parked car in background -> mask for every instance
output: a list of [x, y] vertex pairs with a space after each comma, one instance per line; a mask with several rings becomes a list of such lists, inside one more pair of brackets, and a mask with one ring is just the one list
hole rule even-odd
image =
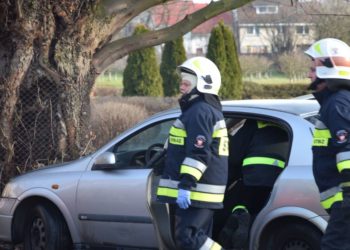
[[[154, 200], [158, 177], [152, 172], [152, 165], [147, 164], [154, 153], [160, 150], [167, 138], [169, 129], [180, 113], [180, 109], [172, 109], [155, 115], [120, 135], [92, 154], [75, 161], [49, 166], [27, 173], [12, 179], [5, 187], [0, 200], [0, 240], [16, 243], [24, 242], [26, 249], [60, 249], [69, 249], [72, 245], [77, 249], [117, 249], [175, 249], [171, 234], [169, 212], [166, 205], [158, 203]], [[228, 127], [236, 119], [256, 119], [262, 121], [274, 122], [287, 131], [289, 139], [285, 146], [288, 153], [287, 166], [281, 174], [275, 184], [269, 200], [252, 225], [250, 236], [250, 249], [318, 249], [321, 237], [327, 225], [327, 215], [320, 205], [318, 192], [312, 174], [312, 156], [311, 147], [313, 126], [313, 120], [319, 108], [318, 103], [314, 100], [298, 99], [286, 100], [248, 100], [223, 102], [223, 110]]]

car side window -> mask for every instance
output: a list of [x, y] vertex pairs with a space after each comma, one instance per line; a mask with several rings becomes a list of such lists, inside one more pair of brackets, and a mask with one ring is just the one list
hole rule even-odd
[[135, 169], [148, 167], [146, 165], [146, 155], [147, 151], [151, 146], [155, 145], [162, 146], [165, 142], [168, 137], [168, 134], [171, 126], [174, 122], [174, 120], [167, 120], [162, 122], [152, 125], [141, 131], [139, 131], [133, 135], [116, 146], [114, 151], [116, 156], [116, 163], [118, 168]]

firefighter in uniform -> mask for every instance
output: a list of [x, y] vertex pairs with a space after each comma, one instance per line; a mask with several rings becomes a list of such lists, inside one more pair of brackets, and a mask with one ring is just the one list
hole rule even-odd
[[319, 89], [313, 93], [320, 105], [319, 115], [315, 125], [314, 135], [312, 147], [313, 155], [313, 174], [320, 193], [321, 204], [330, 216], [326, 230], [321, 243], [321, 250], [342, 249], [350, 250], [350, 244], [350, 141], [349, 137], [350, 127], [350, 47], [345, 43], [339, 40], [331, 38], [327, 38], [315, 42], [305, 53], [311, 57], [312, 61], [312, 66], [309, 70], [316, 69], [316, 76], [324, 82], [326, 87]]
[[284, 168], [288, 147], [288, 135], [281, 127], [274, 123], [254, 120], [246, 120], [242, 126], [237, 132], [229, 131], [229, 147], [230, 151], [229, 166], [229, 184], [234, 183], [234, 185], [230, 185], [225, 195], [224, 210], [216, 215], [215, 229], [219, 230], [222, 226], [222, 220], [226, 224], [221, 231], [218, 241], [226, 248], [234, 248], [236, 249], [247, 248], [250, 225], [252, 221], [265, 205], [269, 197], [275, 181]]
[[221, 249], [220, 245], [211, 239], [211, 234], [214, 209], [222, 208], [227, 179], [227, 168], [228, 142], [226, 124], [222, 112], [222, 108], [218, 96], [221, 83], [221, 75], [215, 64], [205, 57], [194, 57], [186, 61], [178, 67], [181, 74], [182, 80], [179, 91], [183, 94], [179, 101], [182, 113], [172, 126], [169, 133], [167, 153], [164, 170], [157, 191], [157, 201], [175, 204], [175, 243], [178, 249]]

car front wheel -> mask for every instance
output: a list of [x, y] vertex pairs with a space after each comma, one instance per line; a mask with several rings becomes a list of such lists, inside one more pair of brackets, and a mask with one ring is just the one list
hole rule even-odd
[[24, 242], [24, 246], [26, 250], [66, 250], [71, 249], [72, 245], [68, 228], [60, 213], [52, 206], [48, 204], [38, 204], [33, 207], [30, 211], [27, 218], [25, 223]]
[[309, 225], [297, 224], [290, 224], [288, 225], [284, 225], [275, 230], [271, 233], [267, 244], [266, 249], [283, 250], [320, 250], [320, 245], [322, 234], [319, 230]]

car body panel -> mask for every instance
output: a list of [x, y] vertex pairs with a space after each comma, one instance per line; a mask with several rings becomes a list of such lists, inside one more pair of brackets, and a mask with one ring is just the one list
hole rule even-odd
[[[82, 235], [83, 242], [92, 243], [97, 243], [103, 245], [125, 245], [140, 246], [137, 244], [141, 241], [144, 247], [155, 247], [156, 240], [150, 214], [146, 207], [146, 193], [147, 177], [151, 171], [150, 169], [135, 170], [92, 171], [89, 171], [83, 174], [78, 186], [77, 199], [77, 211], [79, 219], [79, 224]], [[91, 185], [99, 188], [91, 193]], [[139, 191], [144, 189], [144, 193]], [[139, 241], [132, 240], [139, 239]]]

